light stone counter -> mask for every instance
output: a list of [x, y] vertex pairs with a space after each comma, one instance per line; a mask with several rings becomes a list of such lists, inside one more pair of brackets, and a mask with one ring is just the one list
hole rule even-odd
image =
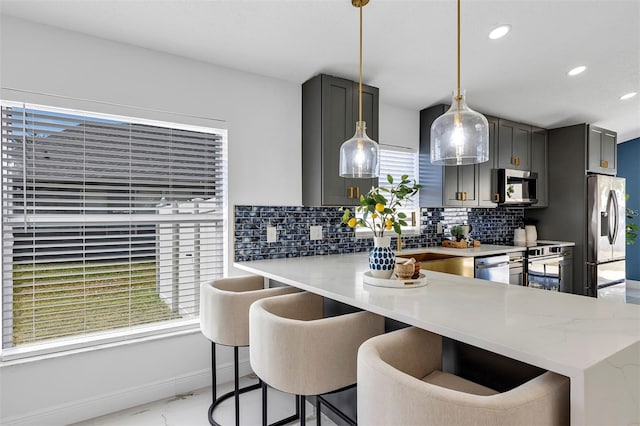
[[571, 424], [594, 424], [611, 425], [640, 423], [640, 306], [610, 302], [587, 297], [510, 285], [423, 270], [430, 283], [422, 288], [381, 288], [363, 284], [362, 275], [368, 268], [366, 253], [241, 262], [235, 263], [235, 267], [430, 331], [487, 350], [568, 376], [571, 380]]

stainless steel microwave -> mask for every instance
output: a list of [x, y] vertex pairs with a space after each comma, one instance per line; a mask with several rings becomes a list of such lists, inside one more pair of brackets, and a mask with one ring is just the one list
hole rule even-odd
[[496, 175], [497, 188], [495, 192], [495, 202], [502, 205], [531, 205], [537, 203], [537, 173], [526, 171], [507, 169], [495, 169]]

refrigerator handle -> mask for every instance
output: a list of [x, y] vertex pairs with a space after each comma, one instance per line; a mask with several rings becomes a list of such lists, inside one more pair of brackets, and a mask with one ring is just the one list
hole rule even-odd
[[610, 244], [615, 244], [613, 243], [617, 240], [619, 229], [619, 206], [616, 193], [613, 189], [610, 192], [610, 196], [613, 202], [614, 214], [614, 228], [613, 235], [610, 239]]
[[[602, 212], [602, 219], [600, 235], [607, 238], [609, 240], [609, 244], [612, 244], [615, 239], [616, 228], [618, 219], [616, 215], [614, 214], [616, 209], [615, 204], [616, 203], [615, 198], [616, 193], [612, 190], [610, 190], [607, 199], [607, 207], [606, 211]], [[615, 211], [610, 211], [613, 209]], [[611, 222], [613, 219], [613, 223]]]

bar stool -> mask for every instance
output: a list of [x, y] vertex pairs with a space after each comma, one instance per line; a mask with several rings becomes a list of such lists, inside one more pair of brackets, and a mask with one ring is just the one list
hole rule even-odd
[[[208, 410], [208, 417], [210, 424], [220, 426], [213, 418], [213, 409], [231, 396], [235, 396], [235, 424], [239, 426], [239, 395], [261, 387], [261, 383], [239, 388], [238, 348], [249, 344], [249, 307], [255, 301], [263, 298], [300, 291], [292, 287], [284, 287], [264, 288], [264, 277], [252, 275], [219, 279], [201, 285], [200, 308], [200, 328], [203, 335], [211, 341], [212, 371], [212, 403]], [[234, 347], [234, 390], [226, 393], [216, 398], [216, 344]], [[297, 417], [293, 416], [285, 420], [291, 421]]]
[[263, 299], [252, 304], [250, 310], [250, 361], [253, 370], [263, 382], [263, 402], [262, 425], [266, 424], [267, 407], [265, 390], [267, 384], [276, 389], [296, 395], [300, 400], [300, 424], [305, 425], [305, 396], [316, 396], [316, 424], [321, 425], [321, 405], [326, 406], [348, 423], [356, 423], [319, 395], [339, 391], [356, 385], [357, 350], [361, 343], [372, 337], [384, 332], [384, 318], [369, 312], [364, 311], [331, 317], [323, 318], [323, 300], [321, 296], [305, 292]]
[[486, 425], [557, 425], [569, 423], [569, 378], [550, 372], [546, 372], [508, 391], [502, 393], [465, 379], [442, 371], [442, 337], [413, 326], [370, 339], [361, 346], [358, 355], [358, 381], [359, 385], [358, 418], [365, 425], [388, 425], [392, 424], [413, 425], [461, 425], [465, 424]]

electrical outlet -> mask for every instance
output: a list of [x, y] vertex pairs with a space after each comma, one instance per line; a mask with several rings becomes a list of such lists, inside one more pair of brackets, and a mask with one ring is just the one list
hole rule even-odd
[[444, 232], [443, 228], [443, 224], [442, 222], [438, 222], [437, 225], [437, 232], [435, 233], [440, 234], [442, 234]]
[[273, 226], [268, 226], [267, 229], [267, 242], [269, 243], [276, 242], [277, 240], [277, 228]]
[[323, 236], [322, 235], [322, 226], [310, 226], [310, 239], [313, 240], [321, 240]]

